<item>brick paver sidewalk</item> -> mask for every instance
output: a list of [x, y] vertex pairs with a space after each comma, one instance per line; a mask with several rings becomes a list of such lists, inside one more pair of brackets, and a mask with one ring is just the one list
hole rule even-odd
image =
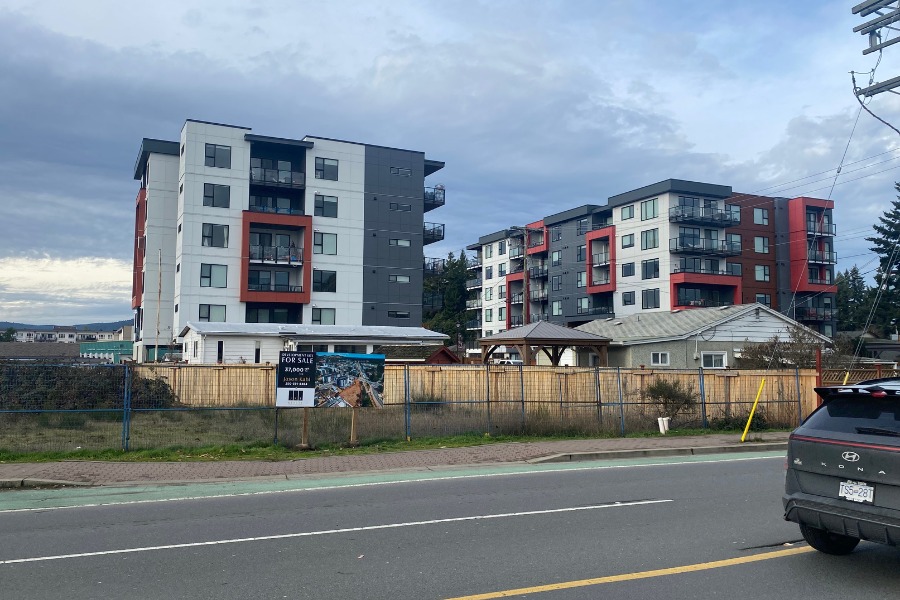
[[[398, 452], [351, 456], [315, 457], [284, 461], [159, 462], [120, 462], [64, 461], [48, 463], [0, 463], [0, 481], [37, 480], [102, 485], [130, 483], [155, 483], [225, 481], [253, 478], [284, 478], [307, 475], [447, 467], [452, 466], [521, 462], [559, 454], [612, 451], [735, 446], [741, 444], [736, 434], [714, 434], [702, 436], [600, 439], [488, 444], [481, 446]], [[786, 442], [788, 433], [753, 434], [753, 439], [771, 442]]]

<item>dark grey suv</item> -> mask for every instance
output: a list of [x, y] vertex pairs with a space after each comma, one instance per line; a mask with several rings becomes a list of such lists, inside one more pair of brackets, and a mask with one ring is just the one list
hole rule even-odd
[[823, 403], [790, 436], [786, 465], [786, 482], [783, 500], [786, 520], [797, 522], [805, 539], [813, 547], [828, 554], [845, 554], [851, 552], [862, 539], [895, 546], [900, 545], [900, 377], [865, 381], [851, 385], [815, 388]]

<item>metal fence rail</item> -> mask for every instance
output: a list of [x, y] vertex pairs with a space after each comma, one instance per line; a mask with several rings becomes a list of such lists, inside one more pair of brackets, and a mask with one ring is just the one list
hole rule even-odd
[[[770, 371], [639, 369], [504, 366], [496, 365], [388, 365], [385, 370], [384, 407], [357, 410], [357, 435], [360, 442], [469, 434], [562, 435], [606, 436], [656, 430], [658, 416], [670, 416], [674, 427], [732, 429], [744, 426], [762, 377], [766, 379], [755, 426], [793, 427], [815, 408], [816, 372], [800, 370]], [[348, 441], [352, 409], [319, 408], [306, 411], [274, 408], [275, 367], [271, 365], [117, 365], [85, 366], [3, 363], [0, 367], [0, 450], [12, 452], [67, 451], [78, 449], [143, 449], [279, 443], [290, 446], [299, 444], [304, 411], [308, 419], [309, 440], [314, 444], [338, 444]], [[661, 383], [685, 392], [692, 401], [674, 412], [673, 404], [650, 395]]]

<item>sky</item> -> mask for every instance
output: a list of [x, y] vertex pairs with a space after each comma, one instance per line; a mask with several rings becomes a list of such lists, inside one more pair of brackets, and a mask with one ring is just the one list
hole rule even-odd
[[[142, 138], [176, 139], [186, 118], [248, 126], [257, 134], [296, 138], [312, 135], [419, 150], [447, 165], [425, 182], [447, 186], [447, 205], [425, 216], [446, 225], [446, 240], [426, 247], [426, 256], [444, 257], [494, 231], [588, 203], [604, 205], [608, 197], [670, 178], [729, 185], [737, 192], [789, 197], [804, 196], [834, 199], [839, 271], [856, 265], [870, 274], [877, 262], [864, 238], [895, 197], [900, 170], [900, 135], [861, 110], [852, 90], [851, 70], [865, 86], [878, 56], [861, 54], [868, 41], [851, 30], [864, 21], [850, 13], [855, 1], [812, 0], [739, 2], [670, 0], [626, 1], [404, 1], [157, 0], [142, 4], [101, 0], [0, 0], [0, 321], [59, 325], [130, 319], [134, 202], [139, 186], [132, 172]], [[870, 100], [868, 109], [900, 128], [900, 98], [887, 92]], [[900, 75], [900, 45], [886, 49], [874, 75], [877, 82]]]

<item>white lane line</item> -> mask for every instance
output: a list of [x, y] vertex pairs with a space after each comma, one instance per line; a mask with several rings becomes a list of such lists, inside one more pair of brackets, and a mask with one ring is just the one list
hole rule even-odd
[[4, 560], [0, 560], [0, 565], [41, 562], [77, 558], [124, 554], [153, 551], [265, 541], [380, 530], [449, 523], [562, 513], [622, 507], [658, 504], [672, 502], [672, 498], [608, 503], [588, 506], [494, 514], [387, 524], [274, 535], [176, 544], [79, 553]]
[[[396, 485], [465, 479], [545, 474], [648, 467], [696, 465], [761, 460], [783, 460], [785, 453], [778, 456], [756, 456], [722, 459], [706, 459], [672, 462], [657, 462], [644, 464], [602, 465], [583, 467], [560, 466], [572, 463], [559, 463], [556, 467], [544, 466], [528, 470], [510, 472], [455, 475], [394, 480], [331, 485], [245, 492], [224, 493], [168, 498], [98, 502], [65, 506], [54, 506], [8, 509], [0, 509], [0, 514], [26, 512], [45, 512], [50, 511], [154, 503], [201, 500], [302, 492], [328, 491], [352, 488]], [[190, 485], [226, 485], [231, 482], [214, 483], [204, 482]], [[287, 482], [305, 483], [303, 479], [291, 479]], [[519, 463], [502, 463], [502, 466], [517, 466]], [[130, 488], [129, 494], [143, 493]], [[484, 465], [473, 465], [468, 468], [484, 468]], [[347, 477], [365, 477], [366, 475], [354, 474]], [[249, 483], [244, 481], [234, 485], [243, 485]], [[180, 486], [172, 486], [174, 490]], [[97, 491], [104, 490], [100, 486]], [[315, 479], [307, 480], [314, 483]]]

